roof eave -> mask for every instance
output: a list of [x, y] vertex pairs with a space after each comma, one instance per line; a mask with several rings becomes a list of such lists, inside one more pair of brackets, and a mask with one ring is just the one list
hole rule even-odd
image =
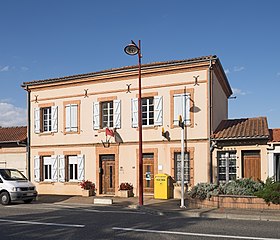
[[[136, 66], [131, 66], [122, 68], [118, 68], [110, 70], [107, 70], [103, 71], [77, 75], [67, 76], [59, 78], [53, 78], [44, 80], [40, 80], [31, 82], [24, 82], [21, 86], [22, 88], [27, 89], [27, 87], [32, 86], [41, 85], [43, 84], [56, 83], [63, 81], [69, 81], [84, 78], [103, 76], [115, 74], [122, 73], [137, 71], [138, 71], [138, 65], [134, 65]], [[208, 62], [211, 60], [217, 60], [218, 58], [214, 55], [212, 56], [208, 56], [204, 58], [199, 59], [195, 59], [176, 61], [172, 61], [160, 63], [153, 63], [140, 66], [142, 70], [146, 70], [158, 68], [161, 68], [169, 66], [174, 66], [187, 65], [197, 63]], [[227, 82], [227, 77], [226, 80]]]

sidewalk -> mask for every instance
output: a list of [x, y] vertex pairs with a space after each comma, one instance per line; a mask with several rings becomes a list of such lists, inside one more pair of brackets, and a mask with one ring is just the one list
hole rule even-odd
[[[276, 221], [280, 221], [280, 211], [274, 210], [254, 210], [240, 209], [202, 208], [198, 209], [190, 208], [180, 208], [180, 199], [171, 199], [165, 200], [155, 199], [151, 196], [144, 196], [144, 206], [138, 206], [138, 197], [127, 198], [96, 196], [91, 197], [73, 196], [51, 195], [39, 195], [37, 202], [40, 203], [44, 203], [65, 204], [69, 205], [73, 204], [79, 204], [93, 206], [101, 206], [94, 203], [94, 199], [112, 199], [114, 203], [110, 206], [119, 206], [137, 209], [140, 211], [144, 211], [151, 214], [163, 215], [178, 214], [179, 216], [186, 217], [214, 218], [226, 219], [247, 220]], [[185, 205], [187, 206], [187, 201]]]

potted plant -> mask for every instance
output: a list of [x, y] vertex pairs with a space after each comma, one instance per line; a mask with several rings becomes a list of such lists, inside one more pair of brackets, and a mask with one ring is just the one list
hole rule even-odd
[[82, 196], [91, 196], [95, 195], [95, 184], [92, 182], [88, 180], [85, 181], [84, 179], [80, 184], [80, 185], [82, 189]]
[[126, 197], [124, 198], [132, 197], [134, 196], [133, 191], [133, 185], [129, 183], [125, 182], [123, 183], [121, 183], [119, 187], [119, 197]]

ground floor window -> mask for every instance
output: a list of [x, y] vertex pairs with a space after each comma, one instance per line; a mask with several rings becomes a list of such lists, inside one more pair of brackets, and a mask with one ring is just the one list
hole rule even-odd
[[[175, 162], [174, 167], [175, 165], [175, 171], [174, 178], [175, 176], [175, 181], [181, 181], [181, 152], [176, 152], [174, 158]], [[189, 154], [185, 152], [184, 157], [184, 182], [189, 184], [190, 182], [190, 163]]]
[[231, 180], [235, 180], [236, 178], [236, 151], [224, 151], [222, 152], [218, 152], [218, 181], [221, 182], [227, 182]]
[[78, 179], [78, 161], [77, 156], [68, 156], [68, 168], [69, 174], [68, 172], [69, 180], [70, 181], [77, 181]]
[[44, 156], [43, 159], [43, 180], [46, 181], [51, 181], [52, 179], [52, 167], [53, 161], [51, 156]]

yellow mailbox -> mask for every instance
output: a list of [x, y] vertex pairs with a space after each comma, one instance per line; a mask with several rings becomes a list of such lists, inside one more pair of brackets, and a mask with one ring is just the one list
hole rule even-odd
[[173, 197], [173, 190], [172, 177], [167, 174], [156, 174], [154, 178], [154, 198], [157, 199], [168, 199]]

